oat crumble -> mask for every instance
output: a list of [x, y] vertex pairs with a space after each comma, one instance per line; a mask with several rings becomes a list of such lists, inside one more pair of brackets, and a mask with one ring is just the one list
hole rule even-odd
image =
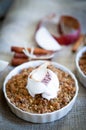
[[49, 100], [42, 98], [41, 94], [39, 94], [34, 97], [31, 96], [27, 90], [26, 87], [28, 75], [34, 68], [23, 69], [20, 73], [14, 76], [7, 82], [6, 86], [6, 90], [7, 96], [14, 105], [24, 111], [34, 113], [43, 113], [52, 112], [56, 110], [58, 110], [64, 107], [65, 106], [71, 101], [75, 94], [76, 89], [75, 86], [75, 82], [69, 74], [58, 68], [56, 68], [52, 65], [49, 65], [48, 68], [50, 69], [57, 74], [58, 74], [58, 78], [60, 83], [60, 90], [57, 96], [58, 97], [50, 100]]
[[86, 75], [86, 52], [84, 52], [80, 58], [79, 61], [79, 65], [83, 73]]

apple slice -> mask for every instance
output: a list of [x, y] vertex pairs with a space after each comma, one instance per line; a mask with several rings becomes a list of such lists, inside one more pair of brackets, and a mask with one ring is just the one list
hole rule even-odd
[[37, 31], [35, 35], [35, 39], [38, 44], [40, 47], [45, 49], [48, 50], [56, 51], [61, 49], [62, 48], [59, 44], [48, 31], [44, 26], [41, 26]]
[[0, 72], [4, 71], [4, 70], [8, 65], [9, 63], [6, 61], [0, 60]]

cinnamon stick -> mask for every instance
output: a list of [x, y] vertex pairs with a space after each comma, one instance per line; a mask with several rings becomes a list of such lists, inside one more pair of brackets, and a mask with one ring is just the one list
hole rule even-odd
[[[53, 52], [54, 51], [51, 51], [39, 48], [34, 48], [34, 54], [49, 54]], [[12, 46], [11, 49], [11, 51], [19, 53], [22, 53], [24, 48], [22, 47]], [[31, 48], [27, 48], [29, 52], [31, 52]]]
[[82, 33], [79, 38], [74, 44], [72, 48], [72, 52], [76, 52], [80, 46], [84, 38], [84, 35]]
[[[21, 53], [15, 52], [14, 55], [15, 58], [28, 58], [28, 56], [27, 56], [23, 53]], [[46, 56], [42, 54], [38, 55], [40, 54], [38, 54], [34, 54], [37, 56]]]
[[28, 56], [27, 56], [23, 53], [19, 53], [15, 52], [14, 54], [14, 58], [28, 58]]
[[14, 56], [11, 62], [12, 66], [17, 66], [21, 64], [29, 61], [29, 59], [27, 58], [16, 58]]

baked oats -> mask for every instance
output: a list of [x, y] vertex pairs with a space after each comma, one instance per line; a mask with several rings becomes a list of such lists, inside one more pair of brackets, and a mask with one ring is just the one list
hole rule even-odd
[[80, 58], [79, 61], [79, 65], [83, 73], [86, 75], [86, 52], [84, 52]]
[[35, 97], [33, 97], [31, 96], [26, 88], [26, 87], [28, 76], [32, 71], [32, 70], [37, 69], [31, 67], [27, 69], [23, 69], [20, 73], [14, 76], [10, 79], [9, 80], [6, 85], [6, 90], [7, 96], [14, 105], [20, 109], [27, 112], [43, 114], [43, 113], [52, 112], [60, 109], [67, 105], [73, 98], [75, 94], [76, 90], [75, 86], [75, 82], [73, 78], [67, 73], [60, 69], [53, 66], [54, 65], [49, 65], [48, 68], [49, 69], [53, 71], [57, 76], [58, 74], [59, 84], [60, 89], [56, 98], [49, 100], [46, 99], [41, 96], [43, 95], [39, 94], [35, 95]]

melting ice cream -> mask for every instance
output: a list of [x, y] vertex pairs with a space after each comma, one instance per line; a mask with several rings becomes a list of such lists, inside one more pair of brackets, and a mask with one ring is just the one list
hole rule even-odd
[[43, 64], [39, 66], [39, 67], [35, 69], [29, 74], [28, 79], [27, 85], [26, 87], [31, 96], [35, 97], [36, 94], [42, 94], [42, 97], [47, 99], [49, 100], [54, 98], [58, 96], [57, 95], [59, 90], [59, 81], [57, 75], [51, 70], [46, 67], [51, 63], [47, 62]]

